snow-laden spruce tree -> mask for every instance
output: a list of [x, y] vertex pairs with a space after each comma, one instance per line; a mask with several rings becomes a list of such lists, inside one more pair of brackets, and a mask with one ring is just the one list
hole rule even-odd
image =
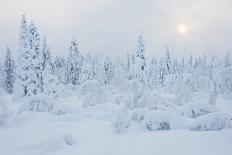
[[16, 66], [15, 62], [12, 58], [11, 51], [8, 46], [6, 52], [4, 67], [5, 73], [5, 91], [10, 94], [14, 93], [13, 92], [14, 85], [15, 79], [15, 72]]
[[57, 97], [57, 94], [59, 90], [59, 80], [57, 76], [52, 73], [53, 72], [52, 65], [48, 60], [44, 65], [44, 69], [42, 73], [43, 81], [43, 93], [48, 95], [52, 95], [53, 97]]
[[165, 55], [164, 59], [165, 67], [165, 73], [166, 75], [170, 75], [171, 73], [171, 61], [169, 49], [167, 46]]
[[0, 62], [0, 95], [4, 90], [4, 71], [1, 60]]
[[36, 75], [35, 75], [31, 65], [32, 60], [31, 57], [31, 52], [29, 48], [28, 29], [27, 21], [24, 15], [23, 15], [21, 20], [21, 24], [19, 38], [19, 44], [18, 51], [17, 56], [18, 54], [17, 65], [17, 70], [16, 74], [17, 74], [15, 86], [15, 92], [17, 92], [16, 95], [20, 96], [18, 97], [26, 96], [30, 96], [34, 94], [33, 90], [32, 90], [30, 85], [33, 84], [33, 79], [36, 79]]
[[104, 60], [104, 65], [105, 77], [105, 81], [104, 79], [105, 84], [110, 84], [114, 77], [114, 70], [113, 65], [111, 60], [107, 57], [105, 61]]
[[41, 69], [42, 73], [41, 80], [41, 88], [43, 93], [48, 95], [52, 95], [56, 97], [58, 89], [59, 81], [58, 77], [53, 73], [53, 66], [51, 61], [51, 57], [50, 48], [47, 44], [46, 39], [46, 37], [44, 37], [42, 45], [41, 58]]
[[36, 77], [34, 80], [33, 78], [30, 84], [31, 87], [30, 87], [35, 95], [42, 91], [41, 79], [42, 74], [41, 65], [41, 59], [40, 42], [40, 38], [38, 30], [34, 23], [31, 22], [28, 28], [28, 36], [29, 44], [30, 56], [31, 60], [30, 64], [34, 73]]
[[153, 89], [158, 86], [158, 81], [159, 83], [158, 78], [158, 64], [156, 59], [155, 58], [151, 58], [153, 59], [149, 62], [148, 67], [147, 83], [147, 86], [152, 89]]
[[145, 71], [145, 64], [146, 66], [145, 57], [145, 43], [143, 39], [143, 37], [141, 34], [138, 38], [137, 42], [136, 57], [135, 61], [136, 67], [136, 78], [142, 82], [144, 81]]
[[41, 70], [43, 71], [45, 69], [45, 65], [48, 63], [51, 63], [51, 55], [50, 48], [47, 44], [47, 40], [45, 35], [42, 42], [41, 55]]
[[80, 84], [81, 74], [82, 61], [82, 57], [79, 52], [78, 45], [78, 44], [75, 38], [72, 38], [71, 45], [69, 51], [69, 55], [67, 60], [66, 73], [66, 79], [67, 83], [73, 84], [74, 85], [78, 85]]
[[66, 77], [65, 73], [66, 65], [65, 59], [62, 57], [60, 57], [56, 56], [55, 59], [54, 64], [53, 62], [54, 68], [54, 73], [58, 78], [60, 82], [60, 83], [65, 84], [65, 79], [66, 81], [65, 75]]
[[164, 79], [165, 81], [166, 73], [166, 67], [165, 62], [162, 58], [159, 63], [159, 69], [158, 73], [159, 79], [159, 84], [162, 85], [163, 85]]
[[81, 76], [82, 74], [81, 79], [81, 83], [83, 83], [88, 80], [94, 80], [96, 79], [96, 75], [97, 67], [95, 58], [88, 53], [84, 58], [82, 62], [82, 71]]
[[225, 68], [230, 67], [232, 65], [232, 61], [231, 56], [228, 52], [225, 57], [225, 61], [224, 62]]

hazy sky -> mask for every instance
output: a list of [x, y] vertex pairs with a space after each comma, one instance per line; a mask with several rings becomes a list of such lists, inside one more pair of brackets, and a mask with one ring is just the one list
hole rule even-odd
[[[18, 43], [18, 37], [21, 15], [25, 14], [29, 21], [33, 21], [38, 26], [41, 37], [46, 34], [50, 47], [55, 55], [67, 55], [70, 41], [72, 36], [76, 36], [79, 42], [81, 53], [102, 53], [107, 55], [120, 56], [125, 55], [126, 51], [131, 52], [135, 51], [137, 36], [142, 34], [146, 43], [147, 54], [158, 56], [165, 51], [166, 46], [168, 45], [173, 55], [184, 56], [190, 53], [197, 55], [202, 52], [220, 55], [225, 52], [232, 52], [232, 0], [0, 0], [0, 53], [4, 53], [6, 45], [9, 45], [15, 53]], [[179, 25], [184, 25], [187, 30], [186, 35], [179, 32]]]

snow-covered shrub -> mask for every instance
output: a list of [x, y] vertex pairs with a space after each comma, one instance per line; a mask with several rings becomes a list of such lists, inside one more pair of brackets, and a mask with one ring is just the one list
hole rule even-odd
[[89, 80], [87, 81], [81, 85], [80, 92], [80, 96], [84, 107], [93, 106], [97, 104], [105, 103], [107, 100], [108, 96], [108, 92], [104, 90], [100, 83], [96, 80]]
[[165, 94], [165, 95], [160, 92], [156, 91], [152, 91], [154, 92], [149, 93], [144, 100], [145, 103], [146, 101], [146, 105], [149, 110], [159, 110], [166, 111], [164, 110], [172, 111], [174, 110], [175, 112], [175, 96], [174, 96], [170, 94]]
[[121, 132], [125, 129], [129, 127], [130, 119], [129, 113], [124, 109], [123, 108], [119, 108], [115, 110], [112, 115], [111, 120], [112, 125], [114, 132]]
[[58, 104], [54, 98], [41, 94], [38, 95], [29, 97], [25, 100], [25, 101], [19, 108], [18, 113], [21, 113], [25, 111], [29, 111], [42, 112], [51, 112]]
[[231, 94], [232, 92], [232, 67], [229, 67], [223, 70], [216, 76], [217, 86], [219, 90], [222, 94]]
[[179, 78], [177, 74], [173, 74], [166, 76], [164, 83], [164, 85], [167, 91], [169, 91], [171, 94], [174, 90], [175, 92], [175, 88], [176, 84], [177, 83]]
[[182, 115], [194, 118], [210, 113], [216, 112], [219, 110], [214, 106], [212, 105], [207, 103], [197, 102], [192, 102], [194, 103], [190, 103], [182, 107], [181, 110]]
[[213, 131], [220, 130], [226, 128], [232, 128], [232, 115], [230, 114], [218, 112], [216, 113], [211, 113], [200, 117], [194, 120], [194, 121], [191, 128], [192, 130], [209, 131]]
[[185, 73], [185, 74], [180, 75], [177, 79], [174, 90], [175, 90], [176, 100], [177, 104], [182, 105], [186, 104], [187, 102], [191, 101], [191, 94], [194, 90], [194, 84], [193, 77], [189, 74]]
[[148, 109], [142, 108], [136, 108], [132, 110], [130, 116], [131, 114], [131, 118], [134, 122], [135, 121], [139, 123], [143, 121], [145, 117], [146, 112], [148, 112]]
[[181, 116], [177, 115], [173, 113], [162, 111], [158, 111], [154, 110], [149, 112], [145, 115], [145, 118], [143, 122], [147, 129], [151, 131], [160, 130], [180, 129], [187, 127], [185, 126], [186, 120]]
[[107, 93], [108, 97], [107, 95], [106, 98], [107, 102], [111, 103], [120, 104], [120, 100], [122, 99], [122, 94], [120, 90], [119, 92], [119, 90], [116, 86], [112, 85], [106, 85], [101, 88], [103, 89], [108, 92]]
[[2, 97], [0, 97], [0, 126], [4, 125], [6, 121], [6, 120], [9, 116], [10, 115], [7, 105], [6, 100]]
[[146, 96], [144, 93], [144, 87], [142, 83], [136, 80], [131, 80], [130, 82], [129, 80], [125, 87], [123, 93], [122, 99], [120, 104], [123, 104], [124, 107], [132, 109], [138, 107], [142, 108], [143, 106], [144, 108], [145, 104], [144, 100]]

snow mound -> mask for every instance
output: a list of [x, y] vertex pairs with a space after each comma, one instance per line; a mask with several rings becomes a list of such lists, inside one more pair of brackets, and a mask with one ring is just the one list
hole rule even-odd
[[186, 127], [186, 122], [188, 122], [184, 117], [177, 115], [176, 114], [164, 111], [158, 111], [154, 110], [156, 111], [151, 111], [146, 114], [143, 122], [147, 129], [151, 131], [160, 130], [164, 130], [181, 129], [185, 129]]
[[42, 112], [50, 112], [58, 105], [55, 99], [46, 95], [40, 94], [39, 95], [33, 96], [30, 97], [26, 99], [26, 100], [19, 108], [18, 112], [19, 114], [25, 111], [29, 111]]
[[37, 142], [33, 144], [29, 144], [29, 145], [22, 147], [27, 150], [29, 149], [33, 152], [44, 154], [48, 153], [51, 154], [52, 154], [66, 148], [66, 147], [70, 146], [75, 145], [76, 141], [76, 140], [72, 135], [66, 134], [58, 135], [60, 134], [57, 134], [49, 136], [47, 138], [41, 141]]
[[218, 112], [216, 113], [211, 113], [200, 117], [195, 120], [194, 121], [191, 128], [193, 130], [207, 131], [211, 131], [220, 130], [226, 128], [232, 128], [232, 115], [230, 114]]
[[210, 104], [204, 103], [199, 103], [193, 102], [195, 103], [191, 103], [186, 105], [181, 108], [181, 112], [183, 116], [185, 116], [193, 118], [200, 117], [198, 116], [204, 115], [209, 113], [218, 112], [218, 110], [216, 106]]

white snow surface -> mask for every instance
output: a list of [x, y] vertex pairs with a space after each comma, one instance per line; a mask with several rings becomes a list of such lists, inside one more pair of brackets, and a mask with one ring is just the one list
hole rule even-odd
[[[212, 113], [195, 118], [184, 117], [180, 114], [175, 114], [171, 112], [163, 111], [151, 111], [146, 113], [145, 118], [141, 118], [142, 123], [127, 119], [130, 113], [121, 109], [120, 105], [108, 103], [100, 104], [89, 107], [83, 107], [78, 97], [75, 95], [64, 98], [57, 99], [57, 103], [63, 103], [58, 106], [53, 111], [49, 112], [24, 111], [19, 114], [17, 110], [23, 103], [20, 101], [14, 100], [9, 96], [0, 99], [1, 103], [9, 105], [7, 111], [11, 112], [10, 117], [3, 116], [6, 120], [5, 125], [0, 127], [0, 155], [110, 155], [163, 155], [220, 155], [232, 155], [232, 132], [231, 128], [223, 128], [222, 130], [208, 131], [203, 130], [195, 131], [187, 129], [193, 125], [198, 125], [207, 122], [209, 126], [216, 119], [211, 119], [215, 117], [222, 119], [230, 120], [232, 113], [227, 109], [231, 107], [231, 100], [219, 98], [217, 101], [217, 107], [220, 112]], [[169, 121], [172, 130], [162, 130], [148, 131], [144, 123], [150, 119], [156, 123]], [[114, 131], [112, 127], [115, 123], [122, 123], [123, 130], [119, 133]], [[142, 116], [147, 110], [143, 110], [140, 115]], [[183, 125], [183, 121], [188, 123]]]

